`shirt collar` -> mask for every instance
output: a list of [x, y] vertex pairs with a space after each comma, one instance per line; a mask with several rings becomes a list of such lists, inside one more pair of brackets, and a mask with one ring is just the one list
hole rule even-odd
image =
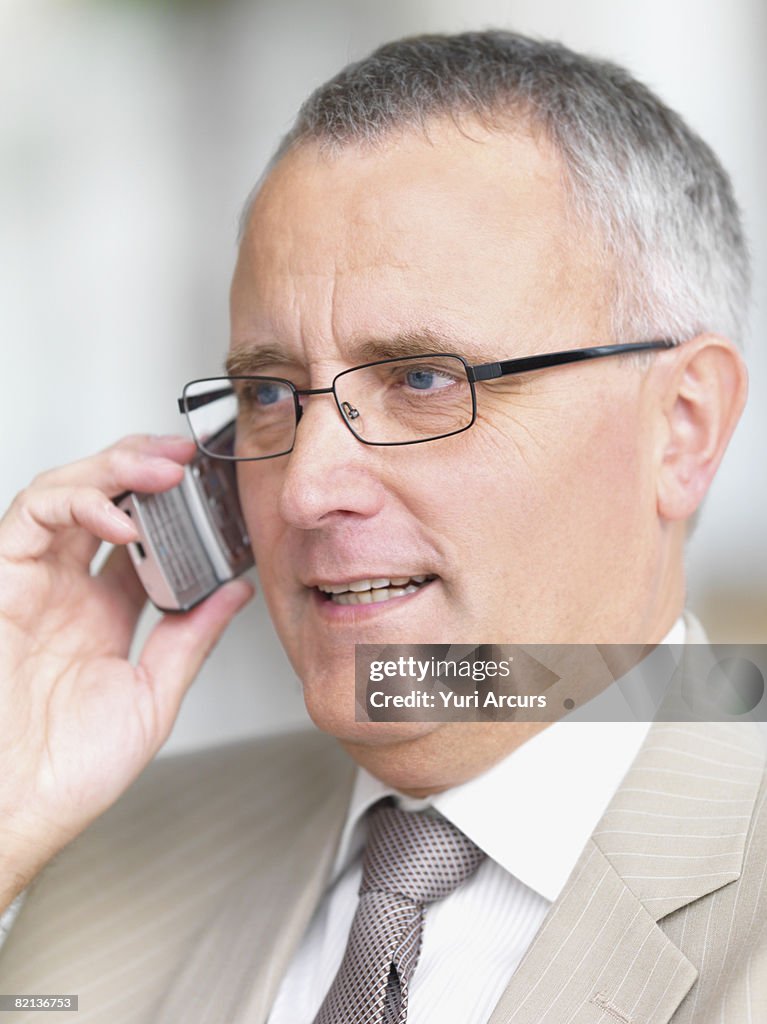
[[[458, 827], [495, 862], [552, 903], [558, 897], [584, 847], [648, 734], [651, 721], [611, 721], [609, 729], [595, 712], [593, 721], [562, 720], [551, 724], [486, 771], [464, 783], [428, 798], [416, 799], [402, 794], [359, 767], [333, 871], [334, 880], [361, 851], [365, 841], [364, 812], [383, 797], [393, 795], [401, 808], [414, 811], [433, 808]], [[663, 645], [683, 643], [685, 627], [680, 617], [663, 640]], [[605, 693], [605, 708], [614, 707], [615, 695]], [[588, 704], [596, 711], [602, 694]], [[611, 689], [626, 694], [619, 681]]]

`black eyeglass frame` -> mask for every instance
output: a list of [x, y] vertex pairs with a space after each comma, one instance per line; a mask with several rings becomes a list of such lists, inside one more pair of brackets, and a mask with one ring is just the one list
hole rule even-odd
[[[449, 437], [467, 431], [476, 421], [476, 396], [475, 383], [489, 381], [512, 375], [519, 375], [541, 369], [634, 352], [676, 348], [679, 342], [666, 338], [649, 341], [587, 347], [472, 365], [462, 356], [456, 353], [435, 352], [375, 360], [340, 371], [326, 388], [301, 389], [288, 379], [272, 376], [250, 375], [195, 379], [185, 384], [182, 396], [177, 399], [178, 411], [185, 416], [198, 449], [211, 456], [229, 461], [263, 461], [288, 454], [293, 450], [298, 426], [303, 412], [299, 397], [332, 394], [342, 420], [356, 439], [366, 445], [378, 447], [400, 446], [424, 443]], [[472, 410], [471, 419], [466, 425], [444, 434], [408, 441], [381, 442], [367, 441], [356, 432], [336, 393], [336, 382], [347, 374], [373, 366], [391, 363], [448, 357], [454, 358], [462, 362], [470, 387]], [[285, 384], [291, 392], [294, 404], [295, 420], [292, 445], [284, 451], [265, 456], [243, 457], [208, 451], [197, 438], [187, 413], [228, 395], [230, 389], [221, 389], [199, 396], [186, 396], [187, 388], [206, 381], [225, 380], [273, 381]]]

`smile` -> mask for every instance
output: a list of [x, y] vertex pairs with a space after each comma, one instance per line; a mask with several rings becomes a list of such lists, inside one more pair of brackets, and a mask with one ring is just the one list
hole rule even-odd
[[435, 579], [434, 575], [417, 575], [387, 578], [363, 579], [347, 583], [318, 585], [317, 589], [332, 603], [340, 605], [359, 605], [377, 603], [404, 596], [415, 592]]

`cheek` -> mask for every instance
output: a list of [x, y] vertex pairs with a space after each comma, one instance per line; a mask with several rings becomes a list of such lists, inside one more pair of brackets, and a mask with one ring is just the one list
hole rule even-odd
[[648, 445], [641, 440], [647, 437], [638, 405], [627, 401], [622, 403], [606, 400], [598, 403], [593, 411], [580, 426], [581, 438], [576, 448], [578, 455], [571, 460], [571, 480], [573, 493], [582, 493], [589, 498], [595, 512], [599, 510], [613, 519], [629, 514], [633, 519], [641, 509], [639, 503], [647, 493], [648, 473], [650, 466]]
[[270, 562], [269, 553], [276, 550], [276, 544], [284, 525], [277, 512], [279, 491], [279, 474], [267, 470], [255, 463], [238, 463], [237, 474], [239, 498], [258, 568], [261, 574], [269, 571]]
[[642, 426], [638, 408], [629, 401], [621, 403], [613, 395], [595, 396], [594, 401], [568, 424], [568, 430], [560, 439], [558, 458], [552, 460], [548, 470], [550, 508], [537, 510], [541, 521], [549, 523], [550, 541], [559, 550], [561, 559], [577, 565], [584, 572], [596, 571], [599, 565], [610, 565], [630, 555], [652, 515], [653, 496], [646, 448], [641, 445]]
[[473, 475], [463, 486], [472, 497], [476, 535], [482, 538], [476, 552], [488, 566], [516, 566], [527, 572], [545, 572], [547, 567], [598, 557], [602, 545], [625, 543], [641, 520], [647, 520], [648, 504], [652, 500], [648, 459], [636, 440], [642, 435], [638, 405], [625, 388], [622, 393], [597, 391], [577, 402], [560, 400], [558, 395], [538, 396], [525, 407], [516, 402], [512, 412], [494, 416], [492, 421], [477, 425]]

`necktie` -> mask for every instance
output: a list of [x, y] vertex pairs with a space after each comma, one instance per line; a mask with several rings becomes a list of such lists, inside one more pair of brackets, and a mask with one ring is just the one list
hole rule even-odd
[[402, 1024], [406, 1021], [409, 983], [419, 957], [425, 905], [450, 894], [476, 871], [485, 854], [445, 818], [399, 810], [388, 797], [370, 811], [368, 838], [363, 860], [363, 875], [358, 904], [342, 963], [313, 1024]]

